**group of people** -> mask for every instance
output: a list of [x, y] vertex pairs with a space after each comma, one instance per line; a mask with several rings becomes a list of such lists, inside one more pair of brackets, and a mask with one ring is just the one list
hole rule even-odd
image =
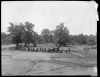
[[32, 47], [28, 47], [25, 43], [22, 48], [22, 51], [28, 51], [28, 50], [32, 51], [30, 50], [35, 51], [40, 51], [45, 52], [46, 51], [51, 52], [55, 51], [56, 52], [61, 52], [62, 54], [62, 51], [65, 51], [67, 54], [67, 52], [70, 53], [70, 49], [66, 49], [64, 50], [57, 46], [58, 47], [46, 48], [40, 48]]
[[28, 51], [29, 48], [28, 47], [25, 43], [22, 47], [22, 51], [25, 51], [23, 50]]

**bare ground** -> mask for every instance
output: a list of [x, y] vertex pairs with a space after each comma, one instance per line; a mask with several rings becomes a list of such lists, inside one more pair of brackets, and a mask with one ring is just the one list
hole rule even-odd
[[[87, 58], [89, 59], [76, 57], [71, 58], [65, 57], [70, 54], [60, 53], [50, 53], [34, 52], [27, 52], [15, 51], [3, 50], [2, 53], [3, 57], [2, 55], [2, 73], [3, 77], [5, 75], [9, 76], [7, 75], [89, 75], [96, 76], [97, 74], [97, 72], [95, 70], [95, 66], [97, 66], [97, 59], [95, 58]], [[59, 58], [51, 59], [51, 57], [55, 57], [56, 56], [62, 56], [62, 58], [60, 60]], [[10, 55], [11, 56], [6, 56], [6, 55]], [[63, 56], [61, 55], [65, 55]]]

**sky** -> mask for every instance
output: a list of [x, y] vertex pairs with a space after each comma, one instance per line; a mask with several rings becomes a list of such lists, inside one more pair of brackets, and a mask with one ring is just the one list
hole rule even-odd
[[96, 15], [95, 2], [85, 2], [79, 1], [81, 2], [73, 1], [3, 1], [1, 4], [1, 31], [7, 33], [7, 27], [11, 26], [10, 25], [9, 22], [12, 22], [16, 24], [19, 24], [20, 22], [25, 23], [27, 21], [34, 24], [35, 25], [34, 30], [40, 34], [43, 29], [48, 28], [49, 30], [53, 30], [57, 27], [56, 26], [63, 22], [65, 23], [64, 26], [66, 26], [70, 32], [70, 34], [75, 35], [82, 33], [86, 35], [90, 35], [91, 34], [95, 35], [97, 31], [97, 20]]

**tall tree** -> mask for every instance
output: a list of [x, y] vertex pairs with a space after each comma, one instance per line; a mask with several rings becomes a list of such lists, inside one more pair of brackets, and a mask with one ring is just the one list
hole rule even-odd
[[12, 42], [16, 44], [16, 49], [18, 47], [19, 43], [23, 43], [27, 44], [31, 43], [35, 43], [34, 37], [35, 39], [35, 33], [33, 29], [34, 28], [34, 24], [27, 22], [24, 23], [26, 24], [21, 23], [18, 25], [11, 23], [9, 24], [12, 26], [8, 27], [8, 33], [9, 31], [12, 38]]
[[46, 46], [49, 41], [50, 35], [50, 30], [48, 29], [43, 29], [41, 32], [42, 37], [43, 37], [46, 44]]
[[34, 43], [35, 43], [35, 35], [34, 28], [34, 24], [33, 24], [29, 22], [25, 22], [24, 29], [23, 27], [22, 39], [25, 44]]
[[57, 25], [55, 30], [54, 31], [55, 42], [60, 45], [64, 45], [69, 42], [69, 31], [67, 27], [64, 27], [64, 23], [60, 23], [60, 25]]
[[21, 41], [22, 28], [18, 25], [15, 24], [15, 25], [12, 23], [9, 24], [12, 26], [8, 27], [8, 33], [9, 31], [12, 39], [12, 43], [15, 43], [16, 45], [16, 49], [18, 45]]

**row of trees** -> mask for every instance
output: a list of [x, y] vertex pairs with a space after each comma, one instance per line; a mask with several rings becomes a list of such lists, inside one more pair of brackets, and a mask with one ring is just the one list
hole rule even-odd
[[70, 33], [67, 27], [64, 26], [64, 23], [61, 23], [55, 27], [57, 28], [55, 29], [52, 31], [51, 31], [48, 29], [44, 29], [42, 30], [40, 35], [36, 32], [34, 31], [34, 27], [35, 25], [29, 22], [25, 22], [24, 24], [22, 23], [18, 24], [10, 23], [10, 27], [8, 27], [8, 30], [9, 34], [1, 33], [2, 37], [2, 44], [13, 43], [17, 44], [16, 45], [16, 47], [21, 43], [29, 44], [32, 43], [33, 45], [37, 43], [46, 43], [46, 44], [50, 43], [54, 43], [54, 44], [62, 46], [68, 44], [80, 44], [80, 45], [84, 44], [88, 44], [93, 45], [97, 44], [97, 34], [96, 36], [92, 35], [89, 35], [91, 36], [81, 34], [77, 35], [72, 35], [68, 34]]
[[71, 42], [70, 40], [71, 44], [73, 44], [86, 45], [86, 44], [89, 45], [96, 45], [97, 43], [97, 36], [91, 35], [87, 36], [89, 35], [78, 34], [80, 35], [70, 35], [70, 38]]

